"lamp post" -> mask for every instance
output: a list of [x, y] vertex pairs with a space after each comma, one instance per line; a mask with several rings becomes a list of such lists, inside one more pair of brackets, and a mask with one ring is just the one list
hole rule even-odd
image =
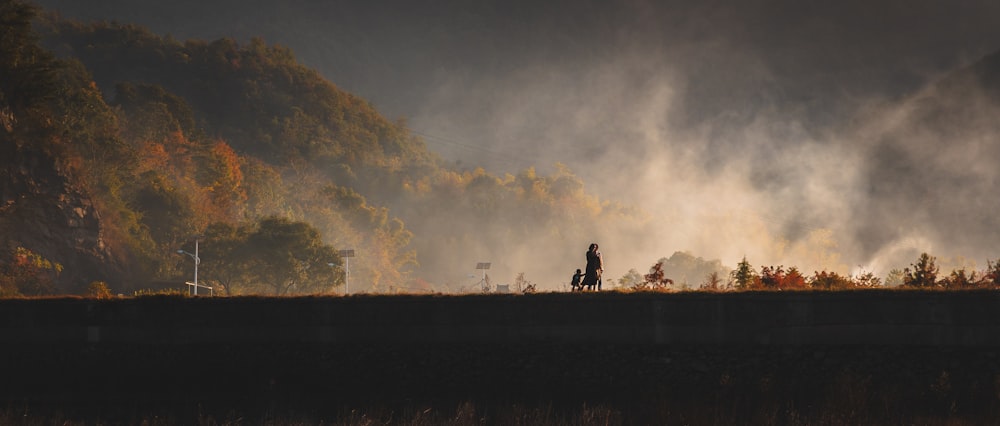
[[195, 265], [194, 268], [194, 279], [193, 283], [194, 291], [194, 295], [198, 295], [198, 267], [200, 263], [200, 259], [198, 255], [199, 246], [199, 242], [198, 237], [195, 237], [195, 251], [193, 254], [182, 249], [177, 250], [177, 254], [185, 254], [191, 256], [194, 260]]
[[338, 253], [345, 261], [345, 295], [349, 295], [349, 259], [355, 256], [355, 249], [348, 249], [346, 250], [339, 250]]
[[[331, 288], [331, 294], [335, 293], [335, 279], [334, 277], [333, 282]], [[334, 268], [337, 266], [336, 264], [332, 262], [328, 262], [327, 264], [329, 267]]]
[[478, 270], [483, 270], [483, 277], [480, 283], [482, 293], [485, 293], [489, 291], [488, 285], [486, 279], [486, 270], [490, 269], [492, 263], [488, 262], [478, 262], [476, 268]]

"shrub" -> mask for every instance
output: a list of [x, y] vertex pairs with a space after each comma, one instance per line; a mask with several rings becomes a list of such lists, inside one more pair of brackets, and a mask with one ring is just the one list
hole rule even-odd
[[882, 286], [882, 281], [874, 273], [870, 272], [863, 272], [853, 279], [852, 282], [855, 287], [864, 288], [876, 288]]
[[723, 290], [723, 280], [718, 271], [713, 271], [706, 276], [703, 282], [700, 287], [701, 290], [710, 291], [716, 291]]
[[113, 295], [106, 283], [99, 281], [94, 281], [89, 284], [87, 290], [88, 296], [93, 297], [99, 299], [109, 299], [113, 297]]
[[179, 289], [171, 288], [166, 289], [155, 290], [151, 289], [143, 289], [135, 291], [134, 294], [135, 297], [160, 296], [181, 296], [185, 297], [189, 295], [187, 291]]
[[814, 272], [814, 274], [809, 280], [810, 287], [817, 289], [831, 290], [838, 289], [844, 289], [852, 287], [852, 283], [850, 279], [834, 272], [823, 271], [821, 272]]

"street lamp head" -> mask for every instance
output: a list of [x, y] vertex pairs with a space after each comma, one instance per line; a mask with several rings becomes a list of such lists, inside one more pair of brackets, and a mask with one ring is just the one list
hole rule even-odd
[[180, 249], [176, 251], [178, 252], [176, 253], [181, 254], [183, 254], [187, 253], [183, 250]]

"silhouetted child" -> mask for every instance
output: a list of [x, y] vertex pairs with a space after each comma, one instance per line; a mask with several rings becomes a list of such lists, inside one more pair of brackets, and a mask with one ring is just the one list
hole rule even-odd
[[581, 282], [584, 275], [580, 269], [576, 269], [576, 273], [573, 276], [571, 282], [571, 291], [582, 291], [583, 289]]

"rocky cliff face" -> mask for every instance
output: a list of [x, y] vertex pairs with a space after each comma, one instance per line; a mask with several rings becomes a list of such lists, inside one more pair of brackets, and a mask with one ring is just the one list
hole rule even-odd
[[0, 249], [7, 250], [21, 246], [39, 254], [51, 261], [60, 263], [64, 268], [55, 284], [57, 293], [82, 293], [91, 281], [105, 281], [119, 289], [124, 276], [120, 262], [105, 243], [101, 217], [91, 197], [62, 170], [53, 158], [45, 153], [17, 146], [13, 140], [0, 134]]

